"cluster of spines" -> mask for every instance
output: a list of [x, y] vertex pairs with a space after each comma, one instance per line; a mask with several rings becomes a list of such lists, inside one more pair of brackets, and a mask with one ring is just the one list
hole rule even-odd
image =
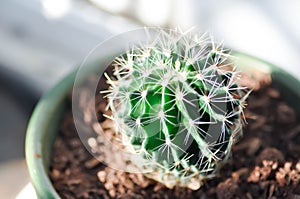
[[110, 87], [107, 92], [108, 106], [112, 111], [112, 118], [115, 122], [117, 129], [122, 135], [122, 142], [135, 154], [139, 154], [146, 160], [146, 164], [140, 165], [136, 163], [143, 170], [148, 171], [147, 175], [171, 187], [177, 185], [194, 188], [199, 188], [200, 184], [195, 186], [190, 184], [214, 175], [218, 168], [227, 158], [237, 135], [241, 133], [244, 103], [247, 96], [244, 87], [240, 87], [235, 83], [238, 77], [235, 66], [227, 49], [223, 48], [222, 44], [216, 45], [212, 39], [205, 34], [200, 36], [175, 30], [166, 31], [161, 30], [155, 39], [143, 46], [134, 47], [123, 55], [116, 58], [113, 64], [114, 68], [114, 77], [106, 76]]

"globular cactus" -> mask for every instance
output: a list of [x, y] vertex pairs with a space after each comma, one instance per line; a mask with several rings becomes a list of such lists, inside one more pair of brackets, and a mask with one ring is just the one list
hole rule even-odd
[[200, 36], [189, 33], [184, 33], [173, 30], [168, 31], [160, 30], [159, 34], [150, 42], [144, 46], [134, 47], [123, 55], [116, 58], [113, 65], [115, 68], [113, 77], [106, 76], [110, 86], [107, 92], [108, 106], [112, 112], [112, 118], [116, 125], [118, 132], [122, 133], [122, 142], [132, 154], [139, 154], [144, 161], [140, 162], [136, 160], [132, 160], [148, 177], [163, 183], [169, 187], [180, 186], [198, 189], [203, 179], [213, 177], [230, 154], [231, 148], [242, 129], [244, 103], [248, 94], [244, 88], [237, 85], [238, 73], [228, 50], [224, 49], [221, 44], [217, 45], [213, 42], [212, 38], [204, 34]]

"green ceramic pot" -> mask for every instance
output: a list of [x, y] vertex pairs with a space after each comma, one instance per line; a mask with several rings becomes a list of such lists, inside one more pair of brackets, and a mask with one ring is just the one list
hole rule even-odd
[[[60, 122], [64, 111], [66, 107], [67, 96], [72, 88], [76, 77], [76, 71], [66, 77], [41, 99], [35, 109], [29, 123], [26, 136], [26, 160], [32, 182], [37, 194], [38, 198], [46, 199], [47, 198], [59, 198], [59, 197], [52, 184], [48, 175], [48, 169], [51, 152], [55, 139], [57, 135]], [[262, 70], [271, 74], [273, 83], [286, 97], [287, 102], [297, 111], [298, 115], [300, 115], [300, 108], [298, 104], [300, 100], [300, 82], [290, 74], [276, 66], [252, 56], [239, 52], [232, 52], [235, 56], [239, 57], [239, 65], [245, 70]], [[87, 68], [95, 68], [95, 63], [90, 65], [86, 65]]]

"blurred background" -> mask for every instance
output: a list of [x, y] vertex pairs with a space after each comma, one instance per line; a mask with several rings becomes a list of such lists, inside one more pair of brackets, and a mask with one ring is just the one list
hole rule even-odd
[[213, 0], [108, 0], [0, 0], [0, 7], [0, 135], [0, 198], [14, 198], [23, 190], [17, 198], [34, 198], [34, 193], [30, 185], [24, 159], [24, 140], [27, 122], [34, 107], [41, 95], [46, 92], [56, 83], [79, 64], [91, 49], [100, 42], [120, 33], [144, 26], [179, 27], [186, 30], [193, 26], [202, 31], [210, 31], [218, 40], [224, 40], [225, 45], [254, 55], [276, 64], [284, 68], [300, 78], [300, 64], [298, 60], [300, 53], [300, 0], [283, 1], [269, 0], [229, 0], [225, 1]]

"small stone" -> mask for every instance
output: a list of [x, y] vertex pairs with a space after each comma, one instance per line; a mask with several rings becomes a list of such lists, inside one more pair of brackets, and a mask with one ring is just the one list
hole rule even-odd
[[52, 177], [56, 179], [58, 179], [60, 176], [60, 171], [56, 169], [53, 169], [52, 172]]
[[263, 166], [265, 167], [260, 168], [260, 179], [262, 180], [266, 180], [270, 175], [272, 170], [271, 167], [267, 166]]
[[106, 172], [104, 171], [99, 171], [97, 174], [97, 176], [100, 181], [100, 182], [104, 183], [106, 180]]
[[129, 174], [129, 178], [136, 184], [141, 187], [144, 188], [148, 187], [151, 181], [147, 178], [145, 178], [143, 174], [139, 173], [134, 173], [136, 174]]
[[293, 162], [286, 162], [284, 165], [283, 169], [284, 169], [286, 173], [287, 171], [287, 173], [291, 171], [292, 163]]
[[298, 172], [300, 172], [300, 160], [296, 165], [295, 167]]
[[132, 181], [128, 179], [125, 179], [125, 181], [124, 186], [129, 189], [133, 189], [134, 187], [134, 185]]
[[281, 167], [278, 172], [276, 172], [275, 176], [276, 180], [280, 187], [281, 186], [285, 186], [283, 185], [287, 184], [285, 177], [286, 177], [286, 173]]
[[260, 167], [256, 166], [252, 172], [251, 173], [247, 180], [248, 182], [252, 182], [257, 183], [259, 181], [260, 177]]
[[278, 162], [274, 162], [276, 163], [273, 163], [272, 168], [274, 170], [276, 170], [278, 167]]
[[125, 191], [124, 185], [123, 187], [120, 183], [118, 186], [118, 191], [121, 195], [125, 194], [126, 190]]
[[104, 185], [104, 188], [105, 186], [106, 190], [110, 190], [115, 188], [114, 187], [112, 183], [110, 182], [106, 182]]
[[109, 195], [113, 198], [117, 197], [116, 196], [116, 191], [114, 189], [110, 189], [109, 191]]
[[192, 190], [198, 190], [200, 188], [201, 184], [200, 180], [197, 180], [193, 178], [192, 177], [191, 182], [188, 183], [188, 188], [190, 188]]

